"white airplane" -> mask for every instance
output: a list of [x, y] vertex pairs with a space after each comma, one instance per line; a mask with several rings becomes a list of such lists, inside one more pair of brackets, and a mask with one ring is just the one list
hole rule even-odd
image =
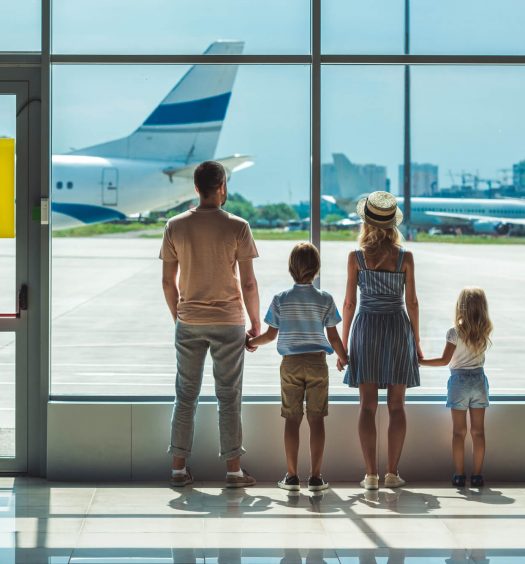
[[[426, 230], [436, 229], [441, 231], [452, 232], [458, 228], [465, 231], [480, 234], [504, 235], [513, 232], [525, 232], [525, 200], [514, 198], [490, 199], [418, 197], [411, 197], [411, 226], [417, 229]], [[350, 182], [344, 169], [346, 156], [338, 154], [339, 158], [334, 155], [334, 163], [340, 184], [346, 184], [345, 191], [347, 197], [341, 198], [330, 195], [322, 195], [323, 199], [338, 206], [349, 214], [342, 226], [350, 226], [361, 222], [355, 213], [356, 202], [362, 197], [368, 195], [359, 193], [359, 186], [357, 182]], [[402, 211], [404, 207], [404, 197], [397, 197], [398, 205]], [[379, 191], [385, 187], [378, 187]]]
[[[146, 119], [138, 129], [126, 137], [52, 157], [52, 226], [54, 230], [121, 219], [147, 211], [166, 210], [195, 198], [193, 172], [198, 162], [213, 159], [230, 100], [238, 65], [212, 65], [202, 64], [193, 66]], [[228, 175], [253, 165], [252, 157], [244, 155], [234, 155], [229, 157], [216, 159], [224, 165]], [[245, 43], [233, 41], [218, 41], [211, 45], [204, 54], [240, 54]]]

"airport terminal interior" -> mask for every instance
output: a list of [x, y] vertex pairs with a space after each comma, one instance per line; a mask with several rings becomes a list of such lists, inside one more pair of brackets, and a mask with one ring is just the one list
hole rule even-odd
[[[0, 5], [0, 564], [274, 564], [512, 564], [525, 563], [525, 356], [523, 284], [525, 280], [525, 35], [525, 5], [522, 0], [370, 0], [149, 0], [1, 0]], [[248, 222], [259, 254], [253, 261], [263, 321], [274, 296], [293, 285], [287, 263], [295, 244], [309, 240], [319, 250], [321, 266], [315, 286], [329, 293], [342, 313], [346, 290], [349, 252], [357, 248], [362, 219], [358, 202], [374, 191], [388, 192], [403, 215], [403, 245], [414, 257], [422, 357], [439, 358], [446, 344], [460, 290], [470, 285], [484, 289], [493, 326], [484, 368], [490, 392], [485, 418], [484, 485], [476, 479], [471, 452], [480, 435], [466, 433], [466, 482], [452, 484], [452, 410], [447, 407], [448, 366], [419, 366], [420, 384], [406, 390], [407, 431], [398, 471], [405, 484], [388, 481], [389, 396], [381, 389], [376, 417], [379, 484], [371, 490], [360, 485], [366, 472], [359, 435], [360, 396], [336, 367], [336, 355], [327, 355], [329, 400], [322, 477], [329, 485], [317, 490], [311, 476], [307, 417], [300, 427], [298, 481], [291, 490], [277, 486], [287, 472], [281, 412], [280, 356], [274, 342], [245, 353], [242, 387], [243, 466], [257, 483], [235, 488], [219, 455], [218, 404], [211, 357], [206, 359], [196, 418], [192, 455], [187, 462], [195, 481], [181, 487], [173, 481], [169, 448], [176, 375], [175, 325], [163, 294], [160, 252], [166, 222], [198, 204], [193, 175], [198, 163], [217, 160], [226, 170], [228, 196], [224, 209]]]

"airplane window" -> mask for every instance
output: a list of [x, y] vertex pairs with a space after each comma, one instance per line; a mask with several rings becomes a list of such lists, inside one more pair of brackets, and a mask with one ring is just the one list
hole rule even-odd
[[56, 188], [58, 189], [62, 189], [63, 187], [63, 183], [62, 181], [58, 181], [56, 184]]
[[68, 189], [72, 189], [73, 187], [73, 183], [74, 182], [68, 181], [66, 186], [67, 186]]

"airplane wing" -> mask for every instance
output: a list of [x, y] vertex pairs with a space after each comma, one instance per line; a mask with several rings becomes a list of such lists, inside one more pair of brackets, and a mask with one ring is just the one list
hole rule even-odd
[[503, 218], [490, 216], [470, 214], [439, 212], [426, 211], [425, 214], [430, 216], [439, 217], [446, 224], [456, 225], [461, 224], [468, 225], [477, 222], [486, 222], [503, 223], [509, 225], [516, 225], [525, 226], [525, 219], [519, 218]]
[[[232, 173], [251, 167], [254, 163], [253, 157], [246, 155], [232, 155], [232, 156], [219, 159], [214, 159], [223, 165], [226, 171], [229, 180]], [[171, 167], [165, 168], [162, 172], [168, 176], [172, 182], [174, 177], [193, 180], [193, 176], [195, 169], [199, 163], [195, 163], [186, 167], [176, 168]]]

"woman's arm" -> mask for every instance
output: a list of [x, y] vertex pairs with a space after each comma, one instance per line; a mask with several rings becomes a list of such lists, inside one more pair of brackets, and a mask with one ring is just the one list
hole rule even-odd
[[347, 352], [350, 329], [355, 312], [357, 303], [357, 291], [358, 265], [355, 251], [353, 251], [349, 254], [347, 268], [347, 280], [345, 297], [343, 307], [343, 317], [342, 340], [345, 352]]
[[417, 353], [419, 358], [424, 357], [420, 347], [419, 322], [419, 306], [416, 292], [415, 277], [415, 270], [414, 261], [412, 253], [407, 251], [405, 254], [404, 262], [406, 267], [405, 272], [405, 297], [407, 312], [409, 317], [417, 347]]
[[447, 341], [447, 342], [441, 357], [429, 359], [420, 358], [419, 361], [420, 364], [426, 366], [445, 366], [449, 364], [457, 346], [452, 343]]
[[277, 337], [278, 333], [278, 329], [273, 327], [269, 326], [267, 330], [263, 333], [256, 337], [247, 338], [246, 344], [250, 348], [255, 348], [261, 345], [267, 344], [273, 341]]

